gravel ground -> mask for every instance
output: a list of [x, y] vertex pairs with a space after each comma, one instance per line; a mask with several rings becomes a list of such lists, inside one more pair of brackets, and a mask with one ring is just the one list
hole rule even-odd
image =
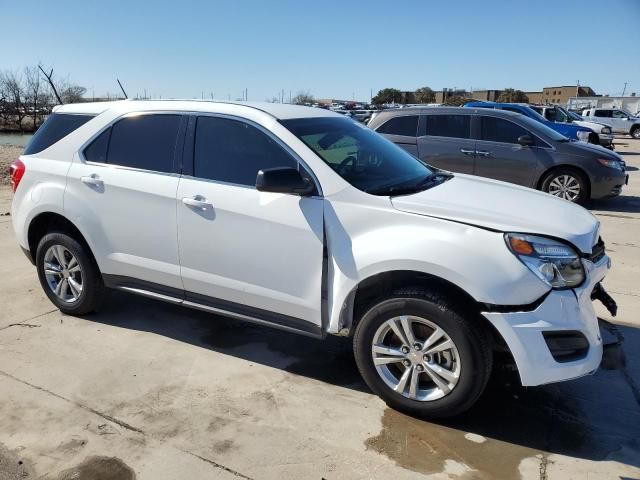
[[0, 184], [9, 184], [9, 177], [8, 172], [9, 166], [13, 161], [17, 159], [24, 149], [23, 147], [14, 146], [0, 145]]

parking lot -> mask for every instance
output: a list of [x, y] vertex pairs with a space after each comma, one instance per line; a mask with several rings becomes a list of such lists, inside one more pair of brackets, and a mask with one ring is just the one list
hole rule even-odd
[[[619, 198], [593, 203], [614, 266], [604, 285], [620, 306], [615, 320], [625, 338], [627, 364], [570, 382], [525, 390], [500, 375], [492, 382], [479, 404], [459, 418], [434, 424], [397, 413], [368, 391], [357, 372], [348, 339], [332, 338], [319, 341], [116, 292], [110, 294], [101, 312], [82, 319], [61, 315], [43, 294], [34, 269], [20, 251], [14, 237], [9, 213], [12, 194], [7, 185], [0, 186], [0, 479], [143, 479], [196, 478], [305, 479], [413, 478], [550, 479], [640, 478], [640, 295], [640, 141], [619, 137], [615, 149], [626, 158], [631, 181]], [[603, 319], [612, 320], [603, 307], [597, 309]]]

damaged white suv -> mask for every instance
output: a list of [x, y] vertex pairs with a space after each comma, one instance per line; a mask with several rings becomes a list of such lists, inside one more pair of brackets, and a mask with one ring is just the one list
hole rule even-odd
[[496, 360], [512, 357], [523, 385], [533, 386], [575, 378], [597, 370], [604, 350], [591, 298], [600, 298], [615, 307], [600, 285], [610, 266], [595, 218], [583, 208], [547, 194], [501, 182], [438, 170], [426, 165], [376, 133], [339, 114], [319, 109], [276, 104], [243, 104], [188, 101], [125, 101], [68, 105], [57, 108], [11, 168], [14, 197], [11, 216], [19, 244], [36, 265], [42, 288], [61, 312], [79, 316], [97, 310], [107, 287], [320, 338], [328, 334], [352, 336], [356, 362], [368, 386], [391, 406], [407, 412], [433, 417], [456, 415], [471, 406], [482, 393]]

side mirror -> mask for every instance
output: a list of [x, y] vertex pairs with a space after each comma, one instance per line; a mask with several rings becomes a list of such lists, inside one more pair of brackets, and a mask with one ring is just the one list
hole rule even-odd
[[533, 137], [527, 134], [518, 137], [517, 142], [522, 146], [533, 146], [535, 143]]
[[259, 191], [279, 193], [294, 194], [303, 196], [311, 194], [316, 189], [311, 181], [302, 177], [297, 169], [289, 167], [278, 167], [268, 169], [260, 170], [257, 175], [256, 182], [256, 189]]

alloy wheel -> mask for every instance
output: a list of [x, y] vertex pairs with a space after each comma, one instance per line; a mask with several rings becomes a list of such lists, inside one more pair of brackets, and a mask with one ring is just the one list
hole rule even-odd
[[77, 259], [68, 249], [61, 245], [53, 245], [47, 249], [44, 258], [44, 272], [47, 283], [55, 295], [61, 300], [68, 303], [72, 303], [78, 300], [82, 294], [83, 286], [82, 270], [80, 264]]
[[553, 178], [549, 184], [548, 189], [549, 194], [571, 201], [578, 199], [581, 193], [581, 187], [579, 181], [573, 176], [567, 174], [563, 174]]
[[427, 319], [415, 316], [403, 315], [388, 320], [380, 325], [374, 335], [372, 346], [372, 358], [376, 371], [385, 383], [395, 392], [413, 400], [422, 401], [433, 401], [448, 395], [455, 387], [460, 377], [461, 365], [458, 350], [454, 342], [444, 330]]

